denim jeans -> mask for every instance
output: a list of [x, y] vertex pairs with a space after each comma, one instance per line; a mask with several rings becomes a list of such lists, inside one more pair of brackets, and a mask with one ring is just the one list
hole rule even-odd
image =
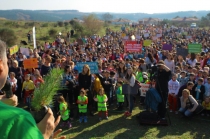
[[192, 116], [193, 112], [190, 112], [188, 109], [184, 108], [180, 108], [179, 111], [180, 112], [184, 115], [188, 117]]
[[131, 114], [134, 106], [134, 96], [132, 95], [128, 95], [129, 103], [129, 111]]

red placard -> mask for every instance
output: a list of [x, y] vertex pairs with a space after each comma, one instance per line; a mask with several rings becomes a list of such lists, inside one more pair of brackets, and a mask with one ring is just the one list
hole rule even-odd
[[142, 50], [142, 43], [141, 45], [139, 41], [126, 41], [125, 43], [124, 50], [125, 52], [129, 52], [127, 51], [132, 52], [141, 52]]

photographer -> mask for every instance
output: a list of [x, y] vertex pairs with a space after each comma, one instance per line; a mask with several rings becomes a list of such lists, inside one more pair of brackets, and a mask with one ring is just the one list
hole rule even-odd
[[171, 72], [169, 68], [165, 65], [163, 61], [162, 60], [158, 62], [157, 66], [157, 70], [154, 76], [155, 76], [157, 84], [156, 82], [156, 88], [162, 99], [162, 101], [163, 102], [159, 103], [158, 108], [158, 113], [159, 117], [163, 120], [165, 119], [166, 109], [166, 103], [168, 95], [168, 81], [169, 81], [171, 76]]

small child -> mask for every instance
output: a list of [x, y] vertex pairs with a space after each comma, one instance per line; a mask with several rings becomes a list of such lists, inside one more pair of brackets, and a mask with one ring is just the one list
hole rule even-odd
[[94, 100], [98, 103], [98, 109], [99, 121], [103, 120], [102, 119], [102, 115], [104, 114], [105, 115], [105, 119], [109, 120], [108, 119], [108, 114], [106, 101], [107, 103], [108, 99], [103, 88], [102, 87], [99, 91], [99, 93], [95, 98], [94, 96]]
[[187, 80], [186, 73], [185, 71], [181, 71], [180, 75], [181, 73], [181, 77], [178, 79], [180, 86], [181, 87], [186, 84], [187, 84], [188, 78]]
[[176, 74], [172, 74], [172, 78], [168, 83], [169, 92], [168, 95], [168, 100], [170, 112], [173, 112], [174, 110], [175, 114], [178, 114], [177, 107], [177, 97], [180, 86], [179, 82], [177, 80], [177, 76]]
[[26, 100], [29, 96], [30, 98], [30, 96], [33, 92], [35, 88], [35, 86], [32, 80], [30, 80], [30, 74], [26, 74], [25, 77], [25, 81], [23, 82], [22, 91], [25, 91], [23, 92], [24, 94], [24, 103], [28, 102], [27, 103], [29, 106], [30, 104], [28, 103], [31, 103], [26, 101]]
[[62, 121], [61, 127], [66, 126], [69, 128], [73, 127], [72, 126], [70, 122], [70, 116], [69, 115], [70, 111], [68, 109], [68, 105], [63, 96], [59, 96], [57, 100], [59, 104], [59, 112], [61, 116], [63, 123]]
[[36, 88], [37, 88], [41, 85], [40, 84], [44, 83], [44, 81], [42, 77], [39, 73], [35, 73], [37, 74], [34, 74], [34, 83]]
[[118, 87], [116, 92], [117, 96], [118, 108], [117, 109], [118, 111], [122, 111], [123, 110], [124, 96], [122, 93], [122, 87], [123, 83], [124, 82], [120, 81], [117, 83], [117, 87]]
[[17, 87], [17, 79], [15, 77], [15, 73], [14, 72], [10, 72], [9, 77], [9, 81], [12, 87], [12, 92], [14, 93], [16, 91]]
[[203, 80], [204, 82], [203, 78], [199, 78], [197, 82], [194, 86], [192, 90], [194, 98], [198, 101], [199, 104], [201, 104], [203, 100], [205, 92], [205, 86], [203, 84]]
[[209, 116], [210, 114], [210, 98], [208, 97], [207, 96], [203, 102], [202, 101], [202, 105], [204, 108], [203, 113], [200, 115], [205, 116], [203, 115]]
[[80, 95], [78, 96], [78, 100], [77, 100], [79, 111], [79, 115], [80, 117], [79, 122], [82, 123], [84, 119], [84, 123], [87, 123], [87, 111], [88, 97], [86, 95], [86, 90], [82, 89], [80, 91]]

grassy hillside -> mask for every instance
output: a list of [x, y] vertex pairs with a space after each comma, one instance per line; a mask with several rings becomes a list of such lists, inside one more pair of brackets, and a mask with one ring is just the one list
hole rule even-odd
[[[63, 25], [62, 27], [58, 26], [57, 22], [44, 22], [20, 21], [7, 20], [3, 18], [2, 17], [2, 21], [0, 17], [0, 28], [8, 28], [13, 30], [14, 31], [17, 38], [16, 44], [13, 45], [20, 45], [20, 41], [23, 40], [27, 42], [28, 41], [27, 36], [28, 32], [31, 31], [32, 33], [32, 29], [34, 25], [36, 28], [36, 38], [37, 42], [39, 45], [43, 45], [45, 41], [53, 42], [57, 34], [58, 35], [60, 31], [62, 34], [61, 38], [66, 38], [66, 34], [72, 29], [72, 27], [69, 23], [67, 26]], [[110, 25], [108, 27], [115, 31], [120, 30], [120, 26]], [[55, 36], [50, 35], [48, 31], [52, 29], [55, 29], [56, 31], [57, 32]], [[105, 35], [105, 31], [106, 27], [103, 27], [98, 34], [102, 36], [103, 35]], [[75, 39], [76, 39], [77, 34], [75, 37], [71, 38], [71, 41]], [[27, 46], [33, 46], [33, 43], [31, 43]], [[78, 33], [76, 32], [75, 32], [76, 34]], [[31, 39], [32, 41], [32, 36]]]

